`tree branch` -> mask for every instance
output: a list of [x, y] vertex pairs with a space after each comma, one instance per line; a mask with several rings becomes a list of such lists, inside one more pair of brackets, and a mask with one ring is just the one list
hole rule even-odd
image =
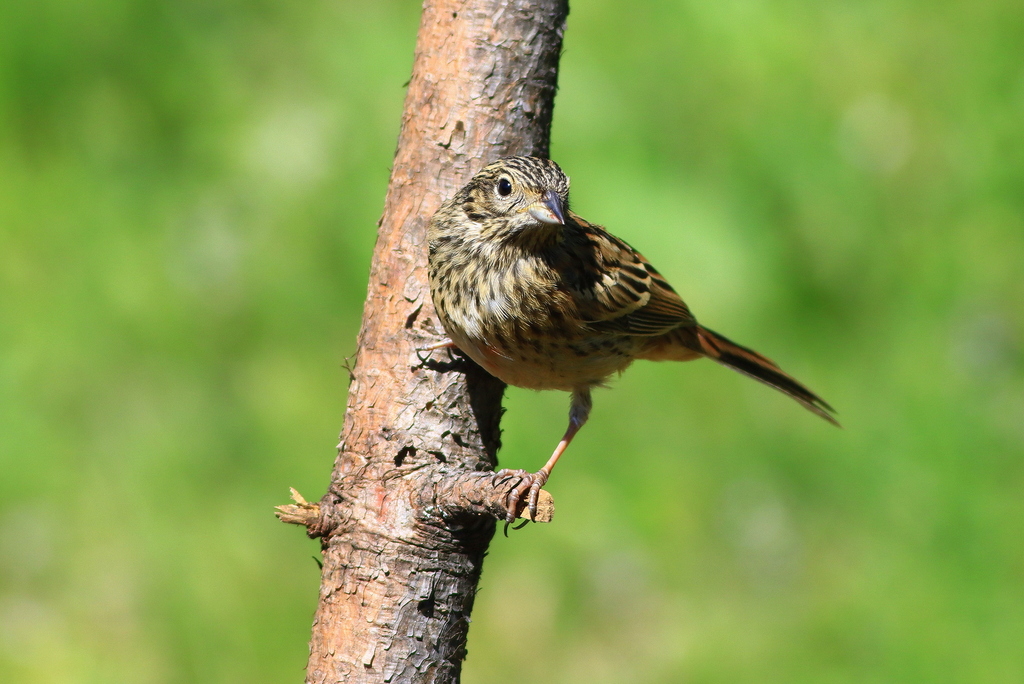
[[[559, 58], [568, 0], [426, 0], [400, 135], [376, 246], [342, 436], [329, 490], [319, 503], [307, 503], [294, 493], [296, 504], [278, 507], [283, 521], [306, 526], [309, 535], [322, 537], [324, 561], [319, 603], [313, 627], [306, 682], [457, 682], [465, 652], [466, 632], [484, 554], [495, 529], [495, 519], [505, 517], [504, 496], [515, 483], [494, 484], [503, 384], [459, 354], [420, 351], [444, 339], [430, 300], [426, 266], [426, 224], [436, 208], [486, 162], [512, 154], [547, 156]], [[544, 517], [550, 519], [552, 507], [547, 496]]]

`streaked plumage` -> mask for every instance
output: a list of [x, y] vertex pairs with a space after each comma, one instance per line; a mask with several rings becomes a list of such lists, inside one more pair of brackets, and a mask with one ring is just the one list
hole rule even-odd
[[509, 157], [488, 165], [436, 212], [428, 228], [430, 281], [433, 300], [442, 324], [456, 346], [496, 377], [510, 384], [531, 389], [556, 389], [572, 392], [569, 429], [545, 467], [537, 473], [501, 471], [498, 475], [522, 478], [508, 500], [511, 520], [526, 494], [531, 509], [556, 460], [588, 417], [591, 403], [590, 390], [637, 359], [685, 361], [705, 356], [786, 393], [818, 415], [835, 424], [832, 407], [768, 359], [698, 325], [685, 303], [655, 268], [628, 244], [568, 210], [569, 180], [553, 161], [529, 157]]

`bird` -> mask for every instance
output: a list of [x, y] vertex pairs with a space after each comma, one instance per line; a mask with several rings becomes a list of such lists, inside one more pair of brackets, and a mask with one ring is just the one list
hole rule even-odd
[[494, 474], [495, 485], [519, 478], [504, 499], [509, 523], [526, 507], [535, 518], [539, 493], [559, 458], [588, 419], [592, 406], [592, 392], [638, 359], [684, 361], [707, 358], [779, 390], [837, 427], [834, 408], [766, 357], [700, 325], [683, 300], [650, 261], [624, 241], [569, 210], [569, 179], [554, 161], [540, 157], [509, 156], [488, 164], [438, 209], [428, 223], [428, 267], [431, 298], [448, 340], [428, 348], [456, 347], [492, 375], [510, 385], [536, 390], [561, 390], [571, 392], [568, 427], [546, 464], [537, 472], [502, 469]]

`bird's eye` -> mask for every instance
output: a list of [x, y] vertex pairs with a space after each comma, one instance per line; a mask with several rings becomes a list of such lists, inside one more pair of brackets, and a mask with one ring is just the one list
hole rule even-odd
[[498, 194], [504, 197], [510, 195], [512, 191], [512, 186], [510, 181], [506, 178], [501, 178], [498, 182], [496, 188]]

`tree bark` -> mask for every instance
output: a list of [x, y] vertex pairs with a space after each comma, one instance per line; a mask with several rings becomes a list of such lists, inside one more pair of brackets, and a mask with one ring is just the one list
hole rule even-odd
[[398, 145], [377, 240], [341, 440], [329, 490], [319, 503], [280, 507], [283, 520], [307, 525], [309, 536], [321, 537], [324, 555], [319, 605], [314, 620], [306, 682], [458, 682], [470, 615], [485, 551], [505, 510], [502, 501], [508, 487], [491, 482], [500, 440], [499, 422], [504, 385], [458, 353], [420, 350], [445, 338], [430, 301], [427, 273], [426, 224], [439, 205], [487, 162], [509, 155], [547, 156], [559, 57], [568, 8], [567, 0], [429, 0], [425, 1]]

